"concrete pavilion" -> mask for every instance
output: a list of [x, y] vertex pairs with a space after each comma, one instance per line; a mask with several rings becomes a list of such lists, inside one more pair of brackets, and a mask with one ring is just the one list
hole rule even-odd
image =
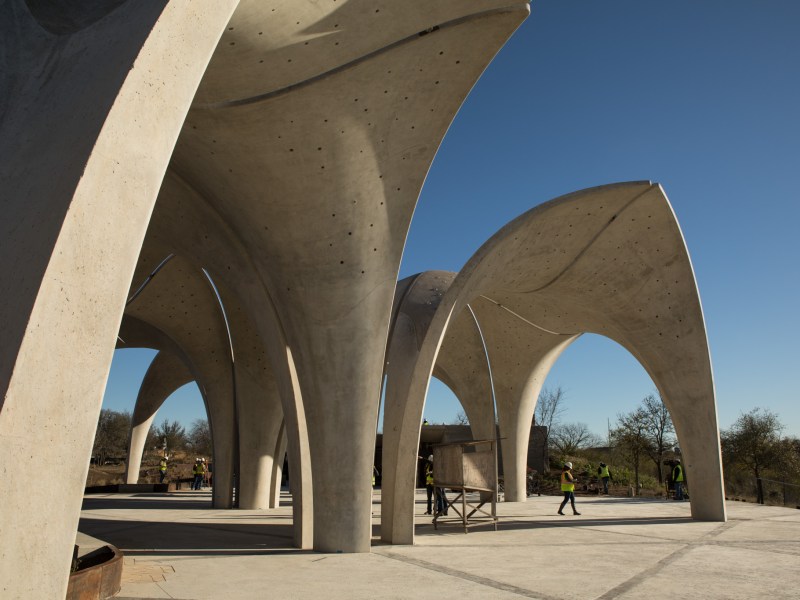
[[[142, 427], [153, 407], [178, 381], [196, 380], [202, 392], [215, 438], [215, 509], [230, 508], [233, 473], [241, 475], [240, 501], [254, 509], [274, 504], [276, 457], [289, 452], [293, 483], [292, 538], [294, 546], [321, 551], [368, 552], [371, 544], [371, 476], [376, 422], [397, 273], [408, 227], [422, 182], [445, 131], [470, 88], [529, 11], [527, 2], [390, 0], [362, 1], [195, 0], [188, 2], [106, 0], [94, 3], [10, 0], [0, 6], [0, 42], [4, 49], [0, 159], [4, 217], [0, 231], [0, 273], [5, 284], [0, 305], [0, 452], [4, 465], [0, 479], [0, 584], [4, 597], [63, 597], [94, 431], [114, 347], [154, 347], [160, 354], [139, 394], [145, 404], [135, 426]], [[684, 346], [655, 344], [625, 329], [625, 302], [607, 315], [581, 309], [577, 299], [586, 280], [566, 279], [575, 310], [568, 316], [547, 314], [551, 331], [576, 334], [576, 325], [622, 340], [647, 367], [670, 401], [683, 447], [699, 458], [719, 456], [710, 372], [701, 359], [694, 392], [675, 382], [667, 354]], [[414, 438], [415, 416], [450, 315], [472, 302], [475, 289], [502, 305], [507, 287], [479, 274], [502, 259], [505, 240], [490, 261], [479, 257], [454, 280], [435, 315], [419, 356], [407, 357], [413, 376], [405, 397], [403, 440]], [[704, 330], [692, 278], [677, 285], [696, 331], [685, 347], [701, 358]], [[725, 519], [712, 463], [708, 508], [691, 507], [696, 518]], [[512, 295], [547, 283], [547, 271], [523, 282], [524, 260], [507, 273]], [[510, 397], [508, 424], [530, 409]], [[558, 298], [535, 293], [540, 310]], [[676, 267], [686, 276], [688, 262], [681, 254]], [[674, 244], [674, 225], [663, 224]]]

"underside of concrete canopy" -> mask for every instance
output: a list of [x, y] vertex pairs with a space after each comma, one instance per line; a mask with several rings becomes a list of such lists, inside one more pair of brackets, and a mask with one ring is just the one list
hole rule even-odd
[[504, 469], [509, 500], [524, 500], [524, 474], [528, 435], [537, 397], [547, 374], [563, 350], [583, 332], [601, 334], [621, 344], [639, 360], [658, 388], [671, 415], [693, 485], [691, 511], [695, 519], [726, 520], [714, 386], [702, 308], [684, 239], [669, 203], [660, 186], [645, 182], [632, 182], [584, 190], [538, 206], [505, 226], [484, 245], [457, 275], [428, 272], [401, 283], [388, 354], [384, 432], [384, 486], [382, 539], [395, 543], [413, 543], [413, 510], [414, 464], [428, 382], [440, 362], [453, 365], [478, 350], [476, 342], [470, 343], [459, 324], [467, 311], [479, 325], [491, 369], [504, 455]]
[[193, 380], [191, 372], [182, 360], [177, 356], [168, 352], [161, 351], [155, 356], [148, 369], [141, 384], [132, 415], [126, 464], [125, 482], [129, 484], [136, 484], [139, 478], [141, 461], [143, 455], [146, 438], [158, 410], [172, 393]]
[[[244, 324], [252, 324], [273, 371], [286, 424], [287, 445], [301, 473], [291, 481], [316, 500], [299, 509], [314, 512], [296, 543], [322, 550], [367, 551], [370, 543], [370, 479], [382, 366], [395, 280], [409, 223], [425, 173], [458, 107], [489, 61], [529, 12], [528, 3], [499, 0], [285, 2], [281, 0], [109, 1], [93, 3], [9, 0], [0, 6], [2, 138], [0, 142], [0, 177], [4, 183], [4, 219], [0, 228], [0, 274], [7, 288], [0, 303], [0, 385], [0, 454], [20, 457], [14, 469], [1, 473], [0, 578], [6, 596], [63, 597], [94, 427], [131, 280], [136, 284], [163, 259], [147, 243], [134, 278], [148, 223], [162, 249], [179, 254], [189, 269], [207, 268], [229, 306], [241, 306]], [[161, 321], [162, 312], [134, 307], [152, 289], [132, 304], [129, 312], [179, 345], [207, 397], [228, 395], [234, 374], [207, 356], [210, 346], [192, 342], [184, 325]], [[158, 224], [161, 203], [179, 210], [196, 228], [176, 226], [168, 244], [157, 236], [170, 228]], [[64, 465], [43, 484], [27, 476], [41, 463]], [[258, 349], [247, 364], [253, 390], [264, 382], [256, 372], [264, 354]], [[48, 540], [30, 540], [31, 521], [15, 518], [22, 513], [36, 515], [36, 529], [48, 531]], [[27, 579], [15, 576], [33, 564], [49, 576]], [[216, 429], [233, 427], [230, 415], [218, 417]], [[24, 538], [28, 552], [23, 556], [12, 551]], [[50, 502], [51, 488], [59, 489], [63, 502]], [[235, 398], [207, 406], [234, 408]]]

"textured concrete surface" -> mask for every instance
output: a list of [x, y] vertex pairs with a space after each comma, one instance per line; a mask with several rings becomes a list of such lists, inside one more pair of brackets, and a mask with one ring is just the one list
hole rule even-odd
[[[60, 598], [65, 594], [74, 538], [93, 437], [129, 283], [163, 176], [201, 77], [236, 4], [235, 0], [70, 3], [9, 0], [0, 3], [0, 104], [3, 115], [0, 156], [4, 219], [0, 220], [0, 274], [6, 291], [0, 298], [0, 456], [14, 456], [14, 466], [2, 468], [0, 490], [0, 594], [5, 598]], [[59, 466], [37, 477], [43, 464]], [[31, 537], [31, 529], [48, 532], [46, 536]], [[36, 577], [18, 576], [33, 571]], [[26, 553], [17, 552], [24, 542]]]
[[[382, 546], [375, 535], [371, 554], [338, 554], [303, 551], [292, 548], [290, 496], [284, 494], [281, 508], [271, 511], [223, 511], [210, 509], [209, 496], [206, 492], [85, 499], [80, 530], [121, 547], [126, 555], [121, 598], [232, 599], [282, 598], [401, 599], [416, 597], [480, 599], [602, 600], [647, 598], [652, 600], [692, 597], [713, 599], [796, 598], [800, 582], [800, 510], [728, 502], [728, 523], [692, 521], [688, 503], [642, 499], [577, 497], [581, 517], [555, 515], [560, 498], [551, 496], [533, 497], [526, 503], [499, 503], [499, 531], [479, 527], [466, 534], [452, 525], [435, 531], [424, 514], [424, 490], [417, 490], [415, 506], [417, 535], [415, 546]], [[376, 518], [380, 507], [377, 491], [373, 507]]]
[[445, 360], [462, 364], [462, 379], [476, 376], [467, 367], [482, 350], [458, 325], [468, 311], [481, 328], [492, 373], [509, 501], [525, 501], [524, 482], [529, 431], [539, 391], [550, 369], [564, 349], [583, 332], [597, 333], [617, 342], [637, 358], [653, 380], [671, 414], [689, 478], [694, 481], [691, 508], [696, 519], [725, 520], [724, 495], [714, 385], [703, 314], [688, 252], [673, 210], [660, 186], [646, 181], [617, 183], [579, 191], [536, 206], [499, 230], [474, 254], [457, 276], [433, 271], [401, 283], [388, 352], [383, 455], [387, 518], [383, 540], [408, 544], [413, 538], [408, 500], [413, 490], [417, 446], [429, 379], [444, 352], [458, 353]]
[[125, 476], [125, 483], [134, 484], [138, 483], [142, 458], [147, 435], [158, 410], [166, 399], [180, 387], [193, 380], [192, 375], [180, 357], [165, 351], [160, 351], [153, 359], [144, 377], [138, 393], [132, 416]]

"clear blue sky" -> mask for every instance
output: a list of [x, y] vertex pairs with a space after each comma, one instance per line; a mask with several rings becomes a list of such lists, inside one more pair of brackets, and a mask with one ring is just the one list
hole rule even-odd
[[[726, 428], [743, 412], [760, 405], [780, 414], [789, 434], [800, 435], [800, 396], [792, 376], [799, 372], [800, 247], [797, 243], [800, 206], [795, 178], [800, 170], [800, 7], [798, 0], [751, 0], [570, 2], [563, 0], [538, 0], [532, 4], [532, 14], [495, 59], [471, 93], [446, 136], [427, 179], [411, 227], [400, 278], [428, 269], [459, 270], [477, 248], [504, 224], [535, 205], [568, 192], [610, 182], [649, 179], [662, 184], [675, 209], [692, 257], [705, 313], [715, 373], [720, 424]], [[567, 350], [546, 381], [548, 386], [566, 390], [566, 421], [583, 421], [601, 436], [619, 412], [630, 410], [655, 386], [628, 352], [601, 337], [587, 336]], [[131, 409], [150, 352], [128, 350], [117, 352], [104, 406]], [[193, 383], [169, 399], [158, 416], [190, 423], [204, 411]], [[425, 417], [434, 422], [451, 421], [460, 407], [443, 385], [433, 382]]]

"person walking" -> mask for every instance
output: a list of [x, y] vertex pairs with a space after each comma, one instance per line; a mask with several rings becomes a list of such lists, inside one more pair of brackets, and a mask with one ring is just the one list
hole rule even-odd
[[564, 516], [563, 509], [569, 500], [574, 515], [580, 515], [575, 506], [575, 500], [574, 491], [576, 480], [572, 474], [572, 462], [566, 462], [562, 468], [561, 477], [561, 489], [564, 494], [564, 498], [558, 510], [558, 514]]
[[607, 496], [609, 493], [608, 488], [609, 482], [613, 477], [608, 467], [604, 462], [600, 462], [597, 472], [603, 484], [603, 493]]
[[160, 479], [159, 483], [163, 483], [166, 477], [167, 467], [167, 461], [166, 456], [160, 459], [159, 470]]
[[674, 485], [674, 498], [676, 501], [680, 501], [684, 500], [683, 485], [685, 479], [683, 470], [680, 459], [676, 459], [674, 467], [672, 471], [672, 478]]

